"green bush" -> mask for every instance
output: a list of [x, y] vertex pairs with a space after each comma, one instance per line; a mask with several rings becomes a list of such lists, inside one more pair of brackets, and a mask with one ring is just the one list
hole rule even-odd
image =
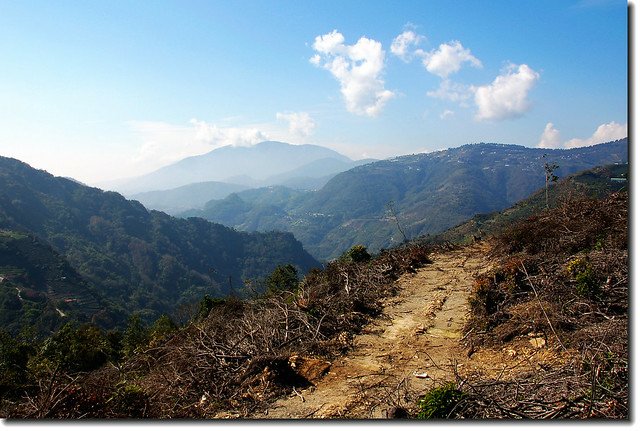
[[347, 260], [354, 262], [366, 262], [370, 260], [372, 256], [368, 252], [366, 246], [358, 244], [351, 247], [348, 251], [343, 254], [342, 259]]
[[158, 341], [163, 339], [170, 334], [176, 331], [178, 327], [168, 315], [163, 314], [154, 322], [150, 329], [150, 338], [154, 341]]
[[600, 287], [595, 273], [587, 257], [578, 257], [570, 261], [567, 266], [567, 270], [571, 276], [575, 277], [576, 286], [575, 284], [576, 293], [580, 296], [587, 297], [594, 297], [600, 294]]
[[107, 402], [112, 411], [117, 412], [118, 416], [122, 415], [122, 417], [129, 418], [142, 418], [146, 416], [146, 412], [148, 405], [148, 396], [142, 388], [136, 384], [122, 381], [116, 385], [116, 389], [111, 397]]
[[141, 348], [145, 348], [149, 342], [149, 329], [144, 324], [139, 314], [135, 313], [129, 318], [127, 327], [124, 332], [122, 342], [124, 356], [130, 356]]
[[29, 352], [29, 346], [25, 345], [14, 338], [7, 332], [0, 328], [0, 401], [6, 392], [16, 391], [26, 383], [26, 368]]
[[464, 393], [457, 389], [453, 383], [449, 383], [439, 387], [431, 389], [419, 402], [418, 406], [419, 408], [418, 419], [441, 419], [448, 418], [451, 413], [464, 397]]
[[98, 368], [106, 362], [111, 354], [111, 345], [100, 329], [90, 324], [85, 324], [78, 326], [72, 323], [67, 323], [54, 334], [44, 341], [38, 354], [30, 359], [30, 368], [35, 371], [46, 368], [48, 363], [55, 368], [59, 367], [68, 372], [90, 371]]
[[576, 275], [576, 292], [581, 296], [588, 297], [592, 297], [597, 296], [600, 292], [600, 288], [595, 275], [591, 267], [589, 265], [584, 271], [580, 272]]

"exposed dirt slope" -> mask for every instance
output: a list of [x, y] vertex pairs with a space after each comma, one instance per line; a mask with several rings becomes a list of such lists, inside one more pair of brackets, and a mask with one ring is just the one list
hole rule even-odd
[[489, 269], [491, 264], [486, 257], [488, 245], [477, 244], [464, 249], [440, 253], [432, 256], [434, 262], [414, 274], [408, 274], [399, 279], [400, 293], [386, 302], [383, 317], [372, 322], [353, 341], [353, 347], [348, 354], [333, 363], [329, 372], [315, 383], [315, 387], [296, 391], [288, 398], [277, 401], [266, 411], [254, 417], [258, 418], [384, 418], [390, 415], [394, 407], [414, 405], [417, 396], [439, 382], [453, 380], [453, 365], [468, 360], [468, 353], [459, 340], [464, 336], [461, 332], [467, 313], [467, 298], [472, 289], [474, 276]]

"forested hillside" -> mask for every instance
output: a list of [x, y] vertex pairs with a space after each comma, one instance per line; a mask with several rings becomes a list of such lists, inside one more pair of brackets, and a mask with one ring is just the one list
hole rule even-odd
[[90, 322], [100, 325], [118, 320], [115, 311], [97, 290], [72, 268], [65, 259], [48, 245], [32, 235], [14, 231], [0, 230], [0, 326], [9, 332], [16, 333], [26, 328], [31, 328], [38, 333], [50, 333], [67, 321]]
[[[205, 295], [245, 294], [245, 281], [263, 278], [278, 265], [292, 263], [302, 274], [318, 264], [290, 233], [245, 233], [200, 219], [177, 219], [156, 211], [147, 211], [139, 202], [127, 200], [117, 193], [105, 192], [36, 170], [15, 159], [0, 158], [0, 229], [34, 236], [43, 244], [48, 244], [87, 284], [95, 287], [97, 294], [108, 300], [124, 315], [135, 311], [152, 318], [186, 304], [197, 302]], [[15, 304], [16, 289], [3, 293]], [[49, 287], [41, 285], [37, 289], [44, 292]], [[102, 322], [108, 326], [119, 322], [113, 321]]]

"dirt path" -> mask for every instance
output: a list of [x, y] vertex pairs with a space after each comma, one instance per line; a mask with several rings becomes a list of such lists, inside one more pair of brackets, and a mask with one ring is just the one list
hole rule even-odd
[[400, 291], [398, 295], [386, 301], [383, 316], [368, 325], [361, 334], [355, 337], [353, 349], [344, 357], [334, 362], [329, 372], [311, 388], [296, 391], [288, 398], [277, 401], [266, 411], [255, 418], [386, 418], [394, 406], [415, 402], [417, 396], [436, 384], [453, 379], [451, 364], [463, 361], [466, 356], [460, 346], [461, 331], [467, 314], [467, 301], [475, 274], [489, 270], [489, 262], [485, 259], [487, 245], [477, 244], [461, 250], [440, 253], [432, 256], [434, 262], [414, 274], [407, 274], [399, 280]]

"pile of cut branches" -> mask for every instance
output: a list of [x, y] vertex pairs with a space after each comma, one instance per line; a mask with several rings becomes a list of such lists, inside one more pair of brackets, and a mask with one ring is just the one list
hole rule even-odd
[[472, 316], [465, 327], [469, 334], [465, 342], [472, 345], [489, 345], [498, 346], [531, 333], [542, 334], [549, 348], [571, 353], [573, 358], [560, 367], [540, 369], [518, 378], [485, 382], [462, 382], [469, 395], [455, 413], [463, 417], [500, 418], [626, 418], [628, 414], [628, 194], [620, 191], [603, 200], [582, 198], [566, 201], [555, 209], [546, 211], [514, 226], [496, 239], [493, 254], [503, 260], [498, 268], [478, 278], [471, 300]]

